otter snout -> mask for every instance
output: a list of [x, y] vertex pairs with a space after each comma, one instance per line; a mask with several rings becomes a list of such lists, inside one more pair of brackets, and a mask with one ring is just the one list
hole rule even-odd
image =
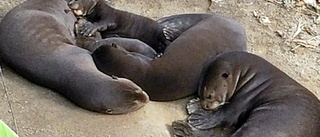
[[205, 101], [200, 101], [200, 104], [203, 109], [208, 110], [216, 110], [223, 104], [217, 101], [214, 101], [212, 102], [204, 100]]
[[80, 16], [84, 16], [85, 14], [83, 9], [78, 2], [76, 2], [73, 0], [72, 0], [68, 2], [68, 7], [72, 10], [75, 15]]
[[139, 99], [141, 99], [138, 101], [144, 104], [148, 103], [150, 101], [149, 97], [147, 93], [143, 91], [138, 91], [142, 93], [139, 93], [139, 97], [140, 95]]

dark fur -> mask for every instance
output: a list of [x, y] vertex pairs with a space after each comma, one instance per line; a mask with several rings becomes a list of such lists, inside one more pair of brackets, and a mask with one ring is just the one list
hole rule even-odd
[[93, 35], [89, 37], [81, 35], [80, 33], [80, 29], [79, 27], [88, 22], [88, 21], [82, 18], [76, 21], [75, 26], [76, 41], [76, 45], [80, 47], [88, 50], [91, 52], [92, 52], [102, 45], [109, 45], [116, 44], [121, 46], [126, 50], [130, 52], [134, 52], [139, 53], [146, 56], [151, 58], [155, 58], [157, 54], [151, 47], [144, 43], [139, 40], [135, 39], [125, 38], [117, 37], [113, 37], [102, 39], [101, 34], [98, 32], [97, 32]]
[[[185, 14], [173, 16], [172, 18], [166, 16], [166, 23], [179, 23], [179, 18], [184, 21], [184, 18], [193, 18], [196, 20], [190, 20], [188, 27], [188, 29], [183, 29], [184, 32], [174, 41], [167, 48], [162, 56], [153, 60], [146, 57], [136, 56], [122, 50], [122, 51], [116, 48], [109, 48], [103, 47], [93, 53], [93, 58], [99, 70], [107, 74], [129, 78], [143, 88], [148, 94], [152, 100], [163, 101], [179, 99], [195, 93], [197, 89], [201, 71], [205, 63], [211, 58], [222, 52], [233, 51], [246, 51], [246, 38], [245, 31], [239, 23], [231, 19], [217, 15], [212, 15], [204, 17], [203, 14]], [[119, 54], [109, 54], [110, 50], [114, 50], [118, 50]]]
[[168, 40], [173, 41], [177, 38], [184, 32], [190, 28], [195, 25], [195, 23], [199, 22], [204, 19], [206, 19], [212, 16], [212, 14], [176, 14], [178, 15], [173, 15], [166, 17], [164, 17], [156, 21], [164, 27], [164, 34]]
[[84, 14], [79, 16], [83, 16], [90, 22], [82, 26], [82, 32], [85, 36], [89, 36], [97, 31], [101, 32], [102, 38], [106, 38], [110, 35], [117, 35], [121, 37], [134, 38], [138, 39], [152, 47], [152, 48], [158, 52], [162, 52], [170, 42], [166, 39], [163, 33], [163, 26], [160, 25], [155, 21], [146, 17], [124, 11], [118, 10], [113, 8], [106, 4], [105, 0], [70, 0], [69, 6], [73, 11], [78, 10], [82, 10]]
[[145, 105], [148, 101], [148, 96], [135, 84], [131, 80], [116, 78], [112, 78], [104, 74], [97, 69], [93, 61], [89, 51], [83, 49], [75, 45], [74, 26], [76, 19], [74, 15], [64, 11], [69, 8], [65, 0], [33, 0], [28, 0], [10, 11], [3, 19], [0, 24], [0, 53], [7, 65], [15, 71], [27, 79], [33, 82], [51, 89], [58, 92], [82, 108], [98, 112], [112, 114], [119, 114], [133, 111]]
[[[203, 71], [205, 74], [199, 93], [200, 101], [207, 100], [206, 104], [216, 100], [220, 96], [228, 95], [225, 101], [229, 103], [222, 106], [215, 111], [204, 111], [200, 109], [192, 114], [188, 119], [189, 123], [196, 128], [204, 130], [220, 126], [228, 127], [231, 126], [237, 126], [237, 131], [230, 136], [233, 137], [303, 137], [318, 137], [320, 134], [320, 101], [310, 91], [298, 83], [283, 72], [262, 58], [252, 54], [244, 52], [231, 52], [222, 54], [212, 61], [208, 67]], [[215, 93], [213, 96], [205, 97], [209, 93]], [[229, 74], [227, 78], [225, 74]]]

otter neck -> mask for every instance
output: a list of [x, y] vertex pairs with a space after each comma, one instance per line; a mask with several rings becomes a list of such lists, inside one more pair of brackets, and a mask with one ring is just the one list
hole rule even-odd
[[248, 66], [246, 67], [241, 67], [245, 69], [239, 71], [237, 75], [237, 77], [235, 81], [236, 82], [235, 91], [233, 92], [240, 94], [245, 94], [250, 96], [250, 98], [253, 98], [259, 94], [264, 90], [270, 86], [272, 82], [271, 80], [272, 76], [270, 75], [263, 74], [263, 72], [260, 72], [261, 68], [260, 68]]
[[96, 4], [94, 5], [90, 14], [88, 14], [86, 18], [91, 22], [98, 22], [102, 20], [107, 20], [105, 19], [111, 20], [108, 22], [114, 22], [115, 19], [114, 18], [115, 13], [117, 10], [111, 7], [105, 2], [102, 0], [98, 0]]

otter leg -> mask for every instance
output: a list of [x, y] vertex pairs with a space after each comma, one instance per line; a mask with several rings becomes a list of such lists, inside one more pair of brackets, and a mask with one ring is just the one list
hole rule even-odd
[[96, 49], [96, 48], [101, 46], [104, 45], [110, 45], [115, 44], [123, 48], [129, 52], [131, 52], [138, 53], [150, 58], [155, 58], [157, 54], [151, 47], [141, 41], [137, 39], [123, 38], [117, 37], [113, 37], [115, 38], [108, 38], [98, 41], [98, 44], [94, 45], [97, 47], [91, 49]]
[[100, 31], [105, 31], [109, 28], [111, 29], [116, 27], [116, 24], [114, 23], [106, 23], [96, 22], [94, 23], [88, 22], [84, 23], [83, 25], [79, 26], [80, 33], [84, 36], [88, 36], [89, 37], [95, 34], [97, 31], [102, 32]]
[[177, 120], [179, 121], [174, 121], [171, 126], [173, 134], [176, 137], [230, 137], [230, 136], [234, 131], [234, 129], [232, 128], [217, 128], [204, 130], [200, 130], [191, 126], [190, 124], [185, 121]]
[[246, 93], [240, 93], [233, 96], [234, 100], [229, 100], [231, 101], [227, 104], [223, 105], [222, 107], [215, 111], [206, 111], [202, 109], [197, 110], [188, 117], [188, 122], [193, 126], [199, 129], [205, 129], [212, 128], [218, 126], [224, 126], [229, 127], [234, 125], [238, 123], [238, 119], [242, 116], [244, 116], [252, 105], [254, 100], [250, 100]]

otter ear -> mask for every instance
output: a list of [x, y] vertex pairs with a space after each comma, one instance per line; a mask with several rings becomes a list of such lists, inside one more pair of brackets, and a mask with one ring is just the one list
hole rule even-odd
[[223, 73], [221, 76], [224, 78], [228, 78], [229, 77], [229, 73], [227, 72]]

